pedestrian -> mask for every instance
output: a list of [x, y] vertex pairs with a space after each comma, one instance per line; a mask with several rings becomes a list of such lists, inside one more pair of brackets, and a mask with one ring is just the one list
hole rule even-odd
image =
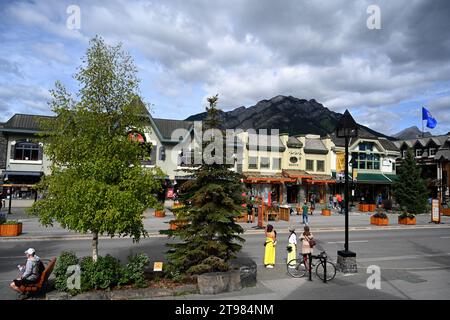
[[343, 199], [341, 200], [340, 209], [340, 214], [344, 214], [344, 211], [343, 213], [345, 205], [345, 200]]
[[381, 207], [382, 203], [382, 195], [380, 194], [378, 194], [377, 199], [377, 206], [380, 207]]
[[274, 268], [275, 263], [276, 251], [275, 249], [276, 245], [276, 232], [271, 224], [268, 224], [266, 228], [265, 234], [266, 238], [264, 246], [265, 246], [264, 264], [266, 268]]
[[309, 205], [310, 211], [310, 215], [313, 215], [313, 213], [315, 209], [315, 202], [313, 199], [310, 203], [310, 207]]
[[333, 197], [333, 201], [332, 199], [333, 203], [333, 209], [336, 209], [337, 207], [337, 200], [336, 193]]
[[20, 298], [26, 298], [28, 295], [24, 295], [20, 289], [21, 286], [32, 284], [37, 282], [41, 274], [45, 268], [41, 260], [36, 254], [35, 249], [29, 248], [25, 252], [27, 259], [26, 264], [18, 266], [19, 270], [19, 274], [18, 278], [14, 279], [10, 286], [14, 290], [18, 292], [21, 295]]
[[340, 210], [342, 211], [342, 196], [339, 194], [336, 195], [336, 196], [338, 204]]
[[304, 203], [302, 207], [302, 222], [303, 220], [302, 224], [308, 224], [308, 215], [309, 207], [305, 198]]
[[313, 253], [313, 247], [315, 243], [314, 237], [310, 231], [309, 225], [304, 227], [304, 231], [302, 234], [300, 238], [301, 244], [301, 251], [305, 265], [307, 268], [309, 265], [307, 260], [311, 258], [311, 254]]
[[295, 264], [291, 265], [288, 263], [291, 261], [295, 259], [296, 259], [296, 254], [297, 240], [297, 236], [295, 232], [295, 229], [292, 225], [289, 229], [290, 234], [288, 240], [288, 244], [287, 249], [288, 253], [287, 258], [288, 267], [291, 268], [295, 268]]
[[329, 195], [329, 206], [332, 207], [333, 205], [333, 199], [332, 195]]
[[248, 223], [252, 222], [253, 224], [253, 206], [251, 202], [249, 201], [247, 204], [247, 223]]

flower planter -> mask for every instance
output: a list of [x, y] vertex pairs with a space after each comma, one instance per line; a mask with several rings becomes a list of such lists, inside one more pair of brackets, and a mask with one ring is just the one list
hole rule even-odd
[[329, 209], [322, 209], [322, 215], [325, 216], [330, 216], [331, 214], [331, 210]]
[[387, 226], [389, 223], [389, 219], [387, 218], [382, 218], [371, 216], [370, 220], [371, 224], [381, 226]]
[[369, 212], [375, 212], [376, 208], [376, 205], [374, 204], [369, 204], [368, 203], [367, 208]]
[[21, 234], [22, 232], [22, 223], [19, 223], [15, 224], [4, 224], [0, 225], [0, 236], [17, 236]]
[[181, 227], [186, 225], [189, 223], [186, 221], [177, 221], [173, 222], [170, 222], [170, 230], [175, 230], [179, 228], [177, 227]]
[[414, 217], [402, 217], [404, 218], [398, 217], [398, 224], [411, 225], [416, 225], [416, 218]]
[[154, 214], [155, 217], [159, 217], [160, 218], [165, 217], [165, 211], [163, 210], [156, 210]]
[[368, 206], [370, 205], [364, 204], [360, 204], [359, 206], [359, 210], [362, 212], [367, 212], [369, 211], [369, 207]]

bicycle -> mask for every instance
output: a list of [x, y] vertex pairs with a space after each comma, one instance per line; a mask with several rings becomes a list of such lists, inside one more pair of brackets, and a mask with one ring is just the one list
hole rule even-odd
[[[330, 281], [333, 280], [336, 274], [336, 268], [334, 264], [327, 259], [327, 255], [325, 251], [323, 251], [317, 255], [311, 255], [311, 259], [314, 260], [314, 259], [319, 260], [319, 264], [315, 265], [314, 261], [311, 261], [311, 267], [316, 267], [315, 272], [318, 277], [323, 281], [325, 272], [325, 262], [326, 264], [326, 281]], [[299, 258], [290, 260], [287, 265], [287, 270], [289, 275], [296, 278], [300, 278], [306, 275], [308, 271], [309, 266], [305, 266], [305, 261], [300, 253], [298, 257]], [[306, 263], [309, 264], [308, 259], [306, 259]]]

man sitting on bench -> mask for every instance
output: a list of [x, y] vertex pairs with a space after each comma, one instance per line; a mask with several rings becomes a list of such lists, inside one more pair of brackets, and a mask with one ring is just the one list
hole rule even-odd
[[36, 283], [38, 280], [45, 267], [40, 259], [36, 254], [35, 249], [30, 248], [25, 251], [27, 258], [26, 265], [18, 266], [21, 273], [18, 278], [14, 280], [10, 285], [12, 289], [22, 294], [22, 292], [19, 288], [23, 285], [25, 286], [31, 284]]

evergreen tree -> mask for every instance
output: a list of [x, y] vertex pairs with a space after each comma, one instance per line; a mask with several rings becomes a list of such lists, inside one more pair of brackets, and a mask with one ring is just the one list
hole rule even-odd
[[400, 206], [404, 210], [411, 214], [425, 213], [426, 209], [428, 197], [428, 192], [426, 182], [421, 177], [421, 168], [417, 165], [411, 149], [409, 149], [406, 156], [403, 160], [401, 165], [398, 169], [398, 177], [393, 186], [393, 193], [396, 201]]
[[[167, 244], [174, 249], [168, 252], [169, 268], [172, 272], [184, 274], [198, 274], [217, 271], [225, 271], [229, 268], [228, 261], [242, 248], [241, 243], [245, 240], [238, 235], [243, 233], [243, 228], [235, 222], [235, 218], [240, 216], [241, 212], [243, 199], [242, 194], [243, 187], [240, 181], [241, 175], [230, 170], [230, 165], [225, 164], [224, 157], [213, 163], [205, 163], [205, 151], [206, 143], [203, 147], [203, 163], [193, 170], [189, 170], [194, 179], [183, 184], [181, 188], [180, 199], [184, 206], [177, 211], [177, 219], [184, 219], [188, 224], [175, 230], [162, 230], [161, 233], [174, 237], [181, 238], [182, 242]], [[218, 95], [208, 98], [209, 106], [207, 108], [208, 116], [204, 124], [204, 130], [211, 129], [219, 129], [220, 123], [218, 116], [217, 101]]]

